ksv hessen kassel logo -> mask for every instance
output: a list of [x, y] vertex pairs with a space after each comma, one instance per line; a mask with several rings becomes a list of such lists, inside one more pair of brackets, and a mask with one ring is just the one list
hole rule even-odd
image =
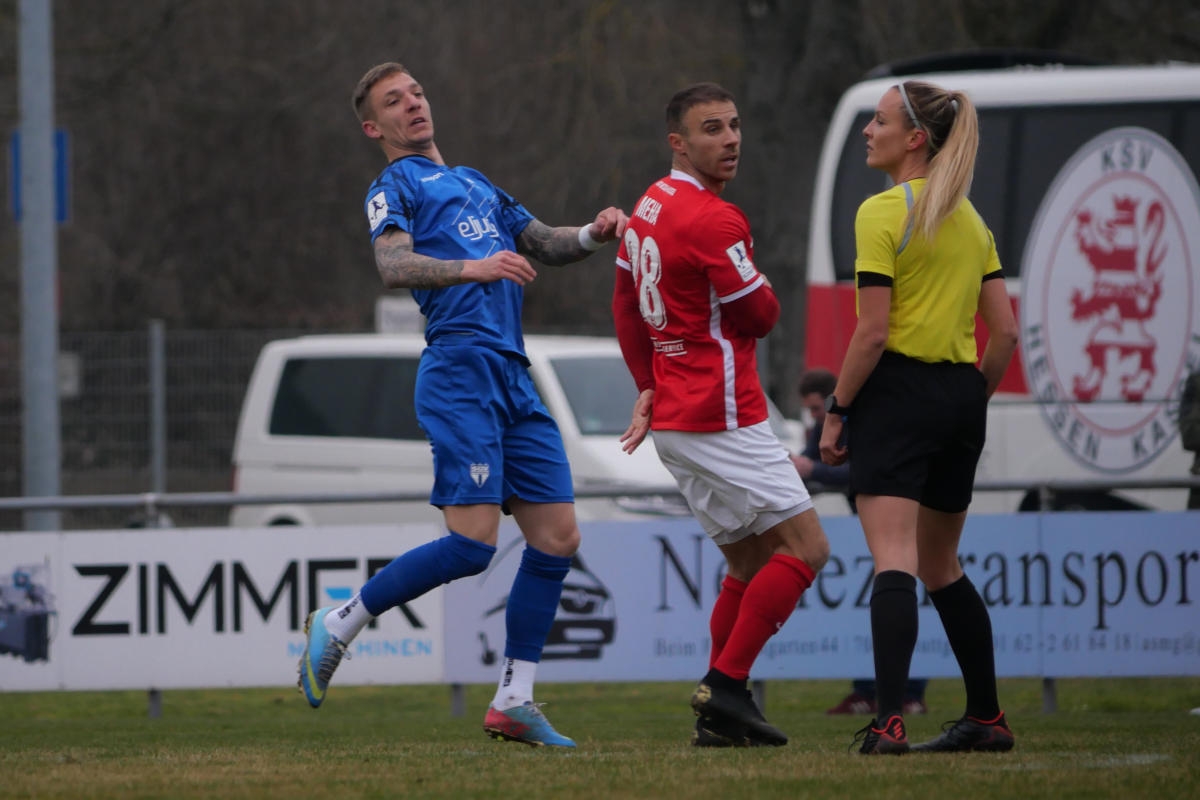
[[1043, 201], [1030, 232], [1022, 267], [1021, 326], [1025, 373], [1030, 390], [1041, 402], [1042, 413], [1060, 442], [1073, 456], [1092, 468], [1115, 473], [1131, 471], [1151, 462], [1175, 439], [1177, 402], [1189, 368], [1200, 368], [1200, 191], [1187, 163], [1168, 141], [1150, 130], [1128, 127], [1110, 130], [1083, 145], [1059, 173]]

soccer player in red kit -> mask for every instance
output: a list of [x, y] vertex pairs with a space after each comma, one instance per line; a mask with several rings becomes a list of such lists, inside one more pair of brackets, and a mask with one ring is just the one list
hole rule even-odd
[[749, 224], [743, 212], [719, 196], [737, 170], [741, 139], [740, 119], [732, 94], [714, 83], [700, 83], [677, 92], [666, 108], [667, 138], [672, 154], [672, 172], [651, 185], [635, 206], [619, 250], [613, 304], [614, 320], [623, 355], [639, 390], [630, 427], [621, 438], [626, 452], [636, 450], [650, 430], [662, 463], [672, 472], [694, 515], [725, 556], [728, 571], [712, 611], [710, 668], [690, 698], [698, 717], [692, 743], [698, 746], [783, 745], [788, 737], [766, 721], [747, 687], [750, 669], [768, 639], [784, 624], [828, 557], [829, 546], [810, 497], [787, 452], [768, 425], [766, 399], [757, 374], [756, 345], [778, 321], [780, 307], [769, 281], [755, 268]]

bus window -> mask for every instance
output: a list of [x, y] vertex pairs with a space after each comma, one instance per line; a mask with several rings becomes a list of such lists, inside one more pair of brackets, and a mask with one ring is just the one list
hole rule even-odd
[[865, 139], [861, 133], [873, 115], [873, 111], [859, 113], [850, 127], [840, 155], [832, 199], [830, 236], [833, 255], [834, 281], [853, 281], [855, 256], [854, 221], [859, 205], [869, 197], [888, 188], [891, 182], [887, 175], [866, 165]]
[[[1028, 233], [1043, 198], [1062, 167], [1082, 145], [1102, 131], [1125, 126], [1135, 126], [1152, 130], [1169, 139], [1171, 114], [1168, 105], [1159, 102], [1151, 106], [1135, 104], [1041, 108], [1026, 111], [1023, 115], [1018, 146], [1023, 167], [1015, 176], [1013, 204], [1014, 224], [1013, 233], [1017, 238], [1011, 242], [1008, 254], [1005, 258], [1006, 274], [1016, 277], [1019, 258], [1023, 257]], [[1009, 263], [1015, 268], [1009, 273]]]
[[[852, 282], [854, 275], [855, 245], [854, 236], [854, 221], [859, 205], [869, 197], [890, 187], [891, 181], [885, 174], [866, 165], [865, 143], [861, 132], [873, 114], [864, 112], [858, 115], [851, 127], [841, 152], [831, 206], [831, 245], [833, 254], [834, 280]], [[1011, 177], [1008, 170], [1013, 113], [1007, 109], [980, 112], [981, 143], [971, 195], [972, 201], [993, 230], [1007, 275], [1016, 276], [1021, 240], [1014, 251], [1004, 233], [1008, 212], [1006, 200]]]
[[1015, 277], [1019, 272], [1020, 242], [1014, 243], [1010, 223], [1010, 190], [1014, 176], [1010, 167], [1011, 147], [1015, 113], [1012, 109], [979, 109], [980, 144], [969, 198], [993, 233], [1005, 277]]

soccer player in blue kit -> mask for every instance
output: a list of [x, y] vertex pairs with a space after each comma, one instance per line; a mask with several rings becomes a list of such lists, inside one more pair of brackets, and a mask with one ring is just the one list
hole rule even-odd
[[484, 730], [493, 737], [535, 745], [574, 747], [574, 741], [558, 733], [533, 701], [534, 675], [559, 602], [564, 578], [580, 542], [570, 470], [558, 428], [543, 405], [528, 372], [521, 326], [523, 287], [537, 276], [526, 255], [553, 266], [576, 262], [623, 234], [628, 217], [618, 208], [608, 207], [583, 227], [548, 227], [475, 169], [447, 166], [436, 145], [430, 106], [422, 88], [403, 65], [391, 61], [369, 69], [354, 90], [353, 103], [365, 135], [379, 143], [389, 163], [368, 191], [365, 207], [379, 272], [386, 288], [410, 288], [426, 320], [426, 348], [420, 361], [415, 394], [417, 418], [432, 444], [435, 478], [430, 502], [443, 510], [448, 534], [402, 554], [377, 573], [345, 605], [314, 610], [306, 620], [306, 645], [299, 667], [301, 688], [314, 709], [323, 701], [329, 681], [355, 635], [375, 617], [442, 584], [485, 571], [495, 552], [502, 509], [512, 514], [527, 543], [507, 601], [505, 658], [497, 691], [485, 717]]

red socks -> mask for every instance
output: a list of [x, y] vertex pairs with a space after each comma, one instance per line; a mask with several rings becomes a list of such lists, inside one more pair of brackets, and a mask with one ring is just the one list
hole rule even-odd
[[716, 633], [717, 607], [715, 603], [712, 618], [714, 653], [711, 666], [726, 675], [737, 680], [746, 680], [754, 661], [770, 637], [780, 629], [794, 610], [802, 594], [813, 582], [816, 574], [806, 563], [794, 557], [776, 553], [751, 580], [743, 593], [736, 620], [723, 647], [718, 650]]
[[736, 622], [742, 599], [748, 584], [727, 574], [722, 583], [720, 592], [715, 600], [710, 619], [711, 652], [710, 650], [709, 669], [713, 667], [725, 646]]

